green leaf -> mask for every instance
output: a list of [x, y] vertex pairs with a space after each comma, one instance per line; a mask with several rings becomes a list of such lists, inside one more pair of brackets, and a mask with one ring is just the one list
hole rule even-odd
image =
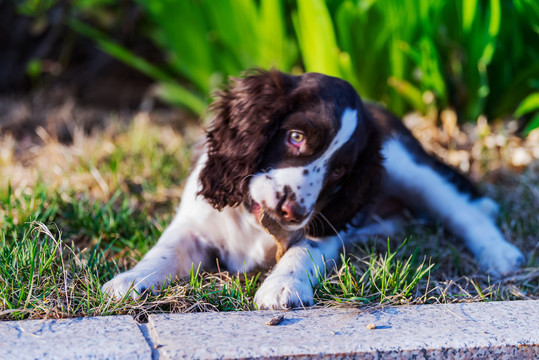
[[476, 17], [476, 11], [478, 6], [477, 4], [477, 0], [462, 0], [462, 24], [463, 30], [465, 33], [469, 33], [472, 27], [473, 22]]
[[533, 118], [528, 122], [523, 130], [524, 137], [525, 136], [529, 135], [529, 133], [535, 129], [539, 128], [539, 113], [536, 113]]
[[184, 106], [190, 109], [196, 114], [201, 115], [204, 111], [207, 105], [201, 98], [195, 95], [184, 87], [174, 82], [170, 82], [161, 82], [157, 88], [157, 95], [165, 101], [171, 104], [176, 105]]
[[529, 95], [523, 100], [515, 111], [514, 114], [515, 117], [520, 117], [523, 115], [533, 111], [539, 110], [539, 92], [537, 92]]
[[258, 65], [264, 68], [275, 67], [284, 71], [288, 71], [296, 59], [297, 49], [292, 46], [286, 34], [286, 19], [282, 7], [282, 2], [273, 0], [262, 0], [260, 3], [258, 27], [259, 27], [259, 45], [258, 43], [259, 51]]
[[307, 71], [321, 72], [331, 76], [341, 76], [336, 56], [340, 53], [337, 45], [332, 21], [328, 9], [323, 0], [298, 0], [298, 11], [294, 19], [294, 23], [305, 65]]
[[93, 27], [73, 18], [68, 20], [68, 25], [78, 32], [90, 38], [96, 42], [99, 48], [108, 54], [134, 68], [148, 76], [158, 80], [166, 81], [170, 79], [170, 75], [140, 57], [139, 57], [124, 47], [109, 39], [107, 35]]
[[148, 34], [152, 39], [162, 50], [174, 72], [189, 80], [205, 93], [209, 93], [211, 89], [209, 80], [218, 69], [217, 62], [225, 57], [228, 61], [231, 55], [227, 52], [216, 53], [216, 45], [217, 41], [215, 31], [210, 31], [210, 18], [205, 10], [208, 5], [205, 1], [195, 2], [191, 0], [180, 1], [172, 0], [152, 1], [138, 0], [139, 4], [146, 10], [153, 23], [152, 31]]
[[[218, 41], [223, 43], [226, 50], [223, 55], [227, 52], [233, 54], [238, 66], [236, 72], [240, 72], [246, 68], [256, 65], [256, 61], [259, 57], [258, 30], [257, 24], [258, 20], [257, 10], [254, 2], [250, 0], [237, 0], [233, 1], [205, 1], [205, 6], [206, 14], [211, 14], [212, 16], [208, 18], [211, 30], [214, 31]], [[220, 56], [223, 54], [214, 54]]]
[[497, 37], [499, 33], [500, 29], [501, 21], [501, 7], [500, 0], [490, 0], [490, 17], [489, 26], [488, 31], [489, 29], [489, 35], [492, 37]]

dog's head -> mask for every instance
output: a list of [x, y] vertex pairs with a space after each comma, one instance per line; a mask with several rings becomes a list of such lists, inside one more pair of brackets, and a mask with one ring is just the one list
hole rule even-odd
[[350, 84], [340, 79], [316, 73], [293, 76], [274, 70], [268, 72], [256, 71], [240, 79], [234, 79], [228, 87], [219, 93], [212, 107], [215, 118], [207, 133], [208, 159], [200, 175], [202, 187], [200, 194], [219, 211], [226, 206], [236, 206], [243, 202], [259, 221], [262, 216], [269, 216], [275, 224], [288, 231], [303, 229], [310, 235], [316, 237], [330, 235], [345, 227], [362, 207], [366, 206], [376, 192], [381, 172], [380, 137], [371, 117], [364, 107], [356, 92]]

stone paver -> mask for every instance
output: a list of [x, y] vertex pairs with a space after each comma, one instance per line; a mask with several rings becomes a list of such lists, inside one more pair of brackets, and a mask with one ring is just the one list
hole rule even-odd
[[151, 359], [151, 349], [135, 321], [129, 316], [113, 316], [109, 317], [82, 318], [54, 320], [29, 320], [13, 322], [0, 322], [0, 359], [6, 360], [13, 359]]
[[[389, 307], [374, 311], [347, 309], [315, 309], [285, 312], [249, 312], [151, 315], [148, 324], [138, 324], [128, 316], [123, 316], [51, 320], [32, 320], [13, 322], [0, 322], [0, 359], [165, 359], [188, 358], [257, 358], [261, 357], [298, 358], [439, 358], [526, 359], [539, 358], [539, 301], [516, 301], [487, 303]], [[284, 320], [276, 326], [269, 326], [264, 323], [279, 314], [284, 314]]]
[[[151, 315], [147, 325], [152, 344], [158, 353], [159, 359], [188, 358], [289, 357], [324, 358], [360, 356], [366, 358], [400, 358], [405, 357], [428, 358], [503, 358], [507, 359], [530, 358], [539, 358], [539, 301], [517, 301], [474, 304], [461, 304], [390, 307], [378, 311], [368, 312], [349, 309], [316, 309], [301, 311]], [[277, 314], [285, 314], [285, 319], [278, 326], [269, 326], [264, 323]], [[376, 328], [371, 330], [367, 328], [369, 324], [375, 324]]]

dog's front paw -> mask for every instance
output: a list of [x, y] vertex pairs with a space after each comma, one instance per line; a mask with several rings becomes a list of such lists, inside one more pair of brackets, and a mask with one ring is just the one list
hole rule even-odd
[[107, 295], [116, 300], [123, 299], [127, 293], [133, 299], [137, 299], [151, 292], [153, 294], [157, 294], [163, 281], [157, 274], [143, 274], [139, 273], [135, 270], [132, 270], [125, 272], [118, 275], [106, 283], [102, 287], [102, 293]]
[[525, 264], [525, 258], [518, 248], [507, 242], [503, 242], [484, 249], [479, 260], [480, 264], [487, 272], [495, 277], [503, 277], [512, 274]]
[[308, 280], [304, 281], [295, 277], [291, 276], [276, 275], [274, 276], [270, 275], [263, 283], [255, 295], [254, 301], [258, 305], [260, 309], [288, 309], [307, 306], [313, 305], [313, 289], [311, 284]]

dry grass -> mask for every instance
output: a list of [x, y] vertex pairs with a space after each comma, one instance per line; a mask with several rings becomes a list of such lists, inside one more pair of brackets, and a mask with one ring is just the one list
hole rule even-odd
[[[131, 314], [142, 320], [148, 313], [166, 311], [179, 312], [255, 309], [251, 298], [266, 274], [195, 274], [162, 291], [161, 295], [135, 302], [126, 300], [118, 304], [103, 298], [99, 286], [119, 271], [132, 266], [155, 242], [170, 219], [181, 197], [182, 183], [189, 169], [190, 148], [202, 131], [197, 127], [189, 128], [180, 133], [167, 126], [155, 125], [147, 113], [141, 112], [127, 125], [110, 116], [105, 127], [88, 131], [72, 128], [69, 144], [59, 142], [42, 127], [35, 129], [36, 136], [16, 139], [8, 133], [0, 135], [0, 238], [2, 244], [0, 259], [5, 263], [0, 275], [0, 319], [9, 319], [121, 314]], [[539, 298], [539, 217], [539, 130], [523, 140], [514, 135], [515, 123], [499, 123], [491, 127], [482, 119], [477, 126], [457, 127], [452, 112], [444, 112], [440, 128], [430, 120], [413, 115], [405, 119], [426, 147], [448, 162], [482, 182], [481, 188], [502, 205], [499, 224], [506, 237], [524, 252], [528, 266], [512, 277], [496, 282], [479, 271], [473, 258], [459, 241], [439, 227], [412, 222], [405, 234], [386, 240], [380, 239], [353, 249], [354, 256], [322, 282], [315, 293], [320, 306], [372, 306], [378, 304], [406, 304]], [[406, 237], [406, 246], [399, 247]]]

